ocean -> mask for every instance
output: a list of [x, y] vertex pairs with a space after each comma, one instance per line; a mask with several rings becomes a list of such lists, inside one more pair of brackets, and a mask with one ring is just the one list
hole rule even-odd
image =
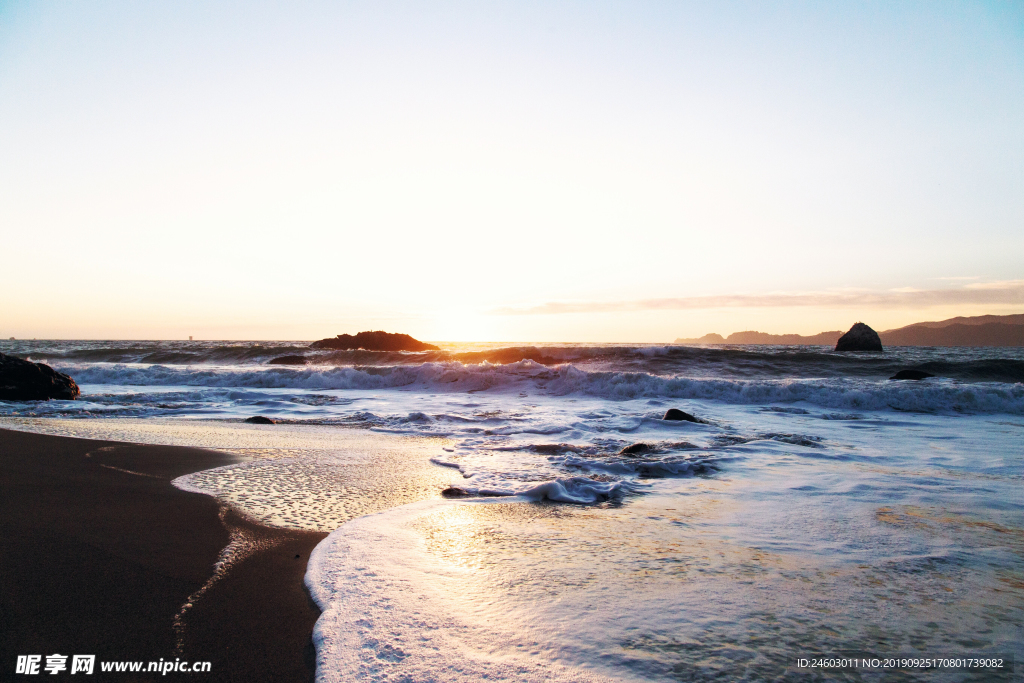
[[[182, 477], [177, 486], [210, 494], [269, 525], [331, 532], [310, 559], [305, 583], [323, 612], [314, 634], [318, 680], [727, 680], [812, 680], [823, 673], [798, 666], [798, 660], [838, 656], [999, 657], [1024, 661], [1024, 348], [895, 348], [879, 353], [836, 353], [827, 347], [534, 344], [439, 344], [442, 350], [420, 353], [311, 351], [307, 342], [3, 341], [0, 350], [50, 364], [80, 383], [81, 400], [0, 404], [0, 426], [43, 432], [224, 449], [245, 456], [243, 463]], [[875, 668], [826, 674], [851, 680], [1012, 680], [1009, 674], [962, 670], [888, 672]], [[922, 381], [890, 381], [891, 374], [912, 367], [937, 375]], [[670, 407], [691, 413], [699, 422], [662, 420]], [[290, 354], [305, 356], [306, 365], [269, 364]], [[253, 414], [272, 418], [276, 425], [243, 424]]]

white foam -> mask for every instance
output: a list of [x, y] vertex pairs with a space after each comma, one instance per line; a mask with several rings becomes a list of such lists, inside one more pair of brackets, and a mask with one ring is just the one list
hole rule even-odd
[[219, 367], [124, 364], [56, 363], [59, 370], [70, 373], [80, 384], [258, 389], [346, 390], [385, 390], [401, 388], [420, 392], [461, 393], [469, 392], [516, 393], [562, 397], [577, 395], [618, 401], [643, 398], [705, 400], [735, 404], [789, 404], [798, 402], [835, 409], [1024, 414], [1024, 384], [958, 382], [953, 380], [934, 380], [922, 383], [859, 379], [732, 379], [668, 377], [638, 372], [604, 372], [583, 370], [572, 365], [548, 367], [526, 360], [504, 365], [440, 362], [367, 368], [318, 366], [301, 368], [230, 366]]
[[572, 477], [552, 480], [518, 493], [522, 497], [529, 500], [548, 500], [558, 502], [584, 504], [590, 504], [620, 498], [629, 490], [637, 490], [637, 486], [622, 481], [602, 482], [582, 477]]
[[429, 501], [354, 520], [335, 531], [317, 546], [310, 559], [304, 581], [322, 612], [312, 635], [317, 652], [317, 682], [330, 683], [345, 681], [415, 681], [419, 683], [473, 681], [596, 681], [612, 680], [590, 669], [559, 663], [561, 647], [546, 634], [521, 621], [496, 619], [473, 598], [464, 594], [471, 569], [443, 562], [426, 550], [425, 538], [410, 526], [423, 515], [457, 505], [443, 501]]
[[[627, 494], [644, 490], [646, 485], [631, 481], [604, 481], [583, 477], [560, 477], [536, 485], [518, 489], [477, 487], [463, 485], [458, 487], [467, 494], [488, 497], [513, 497], [528, 501], [550, 501], [585, 505], [620, 499]], [[431, 459], [438, 465], [437, 459]]]

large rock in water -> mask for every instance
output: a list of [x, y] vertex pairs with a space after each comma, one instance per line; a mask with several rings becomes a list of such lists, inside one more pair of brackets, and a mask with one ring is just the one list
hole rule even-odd
[[303, 356], [299, 355], [285, 355], [270, 360], [267, 364], [276, 365], [304, 365], [307, 363], [307, 359]]
[[686, 421], [698, 423], [705, 422], [704, 421], [686, 412], [676, 408], [671, 408], [667, 410], [662, 419], [668, 421]]
[[908, 369], [906, 370], [901, 370], [888, 379], [893, 380], [910, 380], [919, 381], [928, 378], [934, 377], [934, 375], [925, 371], [913, 369]]
[[382, 331], [364, 331], [355, 335], [341, 334], [334, 338], [323, 339], [312, 343], [309, 347], [314, 349], [353, 350], [362, 349], [372, 351], [417, 351], [440, 350], [436, 346], [419, 341], [407, 334], [389, 333]]
[[0, 353], [0, 400], [13, 401], [46, 400], [50, 399], [75, 400], [80, 394], [80, 389], [73, 379], [67, 375], [56, 371], [49, 366], [41, 363], [35, 363]]
[[884, 351], [879, 336], [874, 330], [867, 325], [861, 322], [857, 322], [843, 336], [839, 338], [835, 348], [836, 351]]

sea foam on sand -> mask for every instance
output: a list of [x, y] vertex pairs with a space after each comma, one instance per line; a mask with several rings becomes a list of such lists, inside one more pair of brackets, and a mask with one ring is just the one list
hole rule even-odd
[[433, 532], [451, 530], [430, 528], [436, 517], [460, 516], [463, 510], [482, 507], [479, 503], [435, 500], [412, 504], [355, 520], [339, 528], [315, 549], [307, 568], [306, 585], [323, 612], [313, 633], [317, 652], [317, 680], [325, 683], [356, 680], [377, 681], [598, 681], [607, 679], [591, 669], [560, 663], [562, 644], [552, 637], [549, 624], [537, 623], [527, 614], [500, 607], [507, 602], [500, 593], [489, 596], [478, 578], [476, 561], [488, 562], [483, 555], [464, 563], [429, 551], [431, 545], [475, 546], [475, 552], [487, 553], [488, 539], [456, 534], [440, 539]]

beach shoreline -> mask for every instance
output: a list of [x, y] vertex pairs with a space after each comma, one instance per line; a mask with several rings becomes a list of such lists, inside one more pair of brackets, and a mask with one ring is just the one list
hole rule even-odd
[[[268, 528], [227, 509], [210, 496], [178, 489], [170, 483], [179, 476], [240, 461], [237, 456], [212, 450], [94, 440], [0, 429], [0, 535], [5, 541], [0, 547], [0, 663], [6, 676], [14, 673], [18, 655], [96, 655], [96, 661], [210, 661], [210, 681], [313, 680], [315, 660], [310, 633], [319, 613], [302, 584], [309, 553], [326, 534]], [[247, 551], [216, 573], [215, 565], [230, 542], [243, 538]], [[154, 673], [118, 679], [149, 680]], [[192, 608], [182, 610], [192, 595]]]
[[[481, 680], [623, 679], [758, 680], [808, 675], [799, 658], [850, 650], [881, 657], [908, 654], [1020, 658], [1022, 523], [1019, 499], [1022, 387], [984, 373], [1016, 369], [1021, 359], [994, 359], [973, 351], [892, 352], [901, 367], [942, 363], [975, 380], [941, 377], [894, 383], [869, 355], [842, 362], [853, 376], [809, 377], [807, 366], [831, 368], [830, 352], [727, 350], [721, 376], [684, 374], [694, 355], [670, 350], [649, 357], [626, 348], [612, 369], [546, 368], [527, 361], [510, 365], [347, 367], [264, 370], [247, 362], [205, 367], [85, 363], [82, 400], [1, 405], [0, 427], [64, 437], [46, 448], [79, 451], [61, 460], [41, 446], [37, 472], [27, 447], [17, 450], [1, 483], [36, 488], [22, 495], [28, 509], [80, 520], [158, 503], [173, 543], [181, 542], [181, 527], [213, 532], [196, 571], [177, 587], [164, 612], [147, 621], [189, 661], [210, 658], [215, 680]], [[117, 532], [100, 549], [122, 553], [93, 564], [134, 569], [124, 558], [159, 556], [168, 541], [145, 530], [147, 545], [118, 529], [134, 529], [132, 515], [98, 525]], [[43, 573], [60, 589], [68, 529], [53, 524]], [[205, 516], [182, 526], [167, 484], [207, 504]], [[8, 513], [27, 557], [34, 557], [35, 519]], [[61, 495], [90, 493], [94, 479], [102, 487], [91, 508]], [[593, 504], [568, 504], [562, 491], [593, 491]], [[129, 456], [139, 443], [177, 447], [147, 456]], [[138, 659], [179, 656], [160, 644], [139, 652]], [[32, 624], [44, 624], [64, 607], [56, 597]], [[149, 595], [145, 586], [128, 590], [109, 580], [105, 590]], [[672, 407], [701, 421], [663, 419]], [[451, 486], [466, 491], [465, 499], [444, 499]], [[275, 424], [247, 424], [255, 414], [270, 416]], [[1008, 681], [1011, 672], [992, 669], [987, 678]], [[85, 590], [103, 610], [104, 591]], [[22, 586], [40, 580], [23, 570]]]

